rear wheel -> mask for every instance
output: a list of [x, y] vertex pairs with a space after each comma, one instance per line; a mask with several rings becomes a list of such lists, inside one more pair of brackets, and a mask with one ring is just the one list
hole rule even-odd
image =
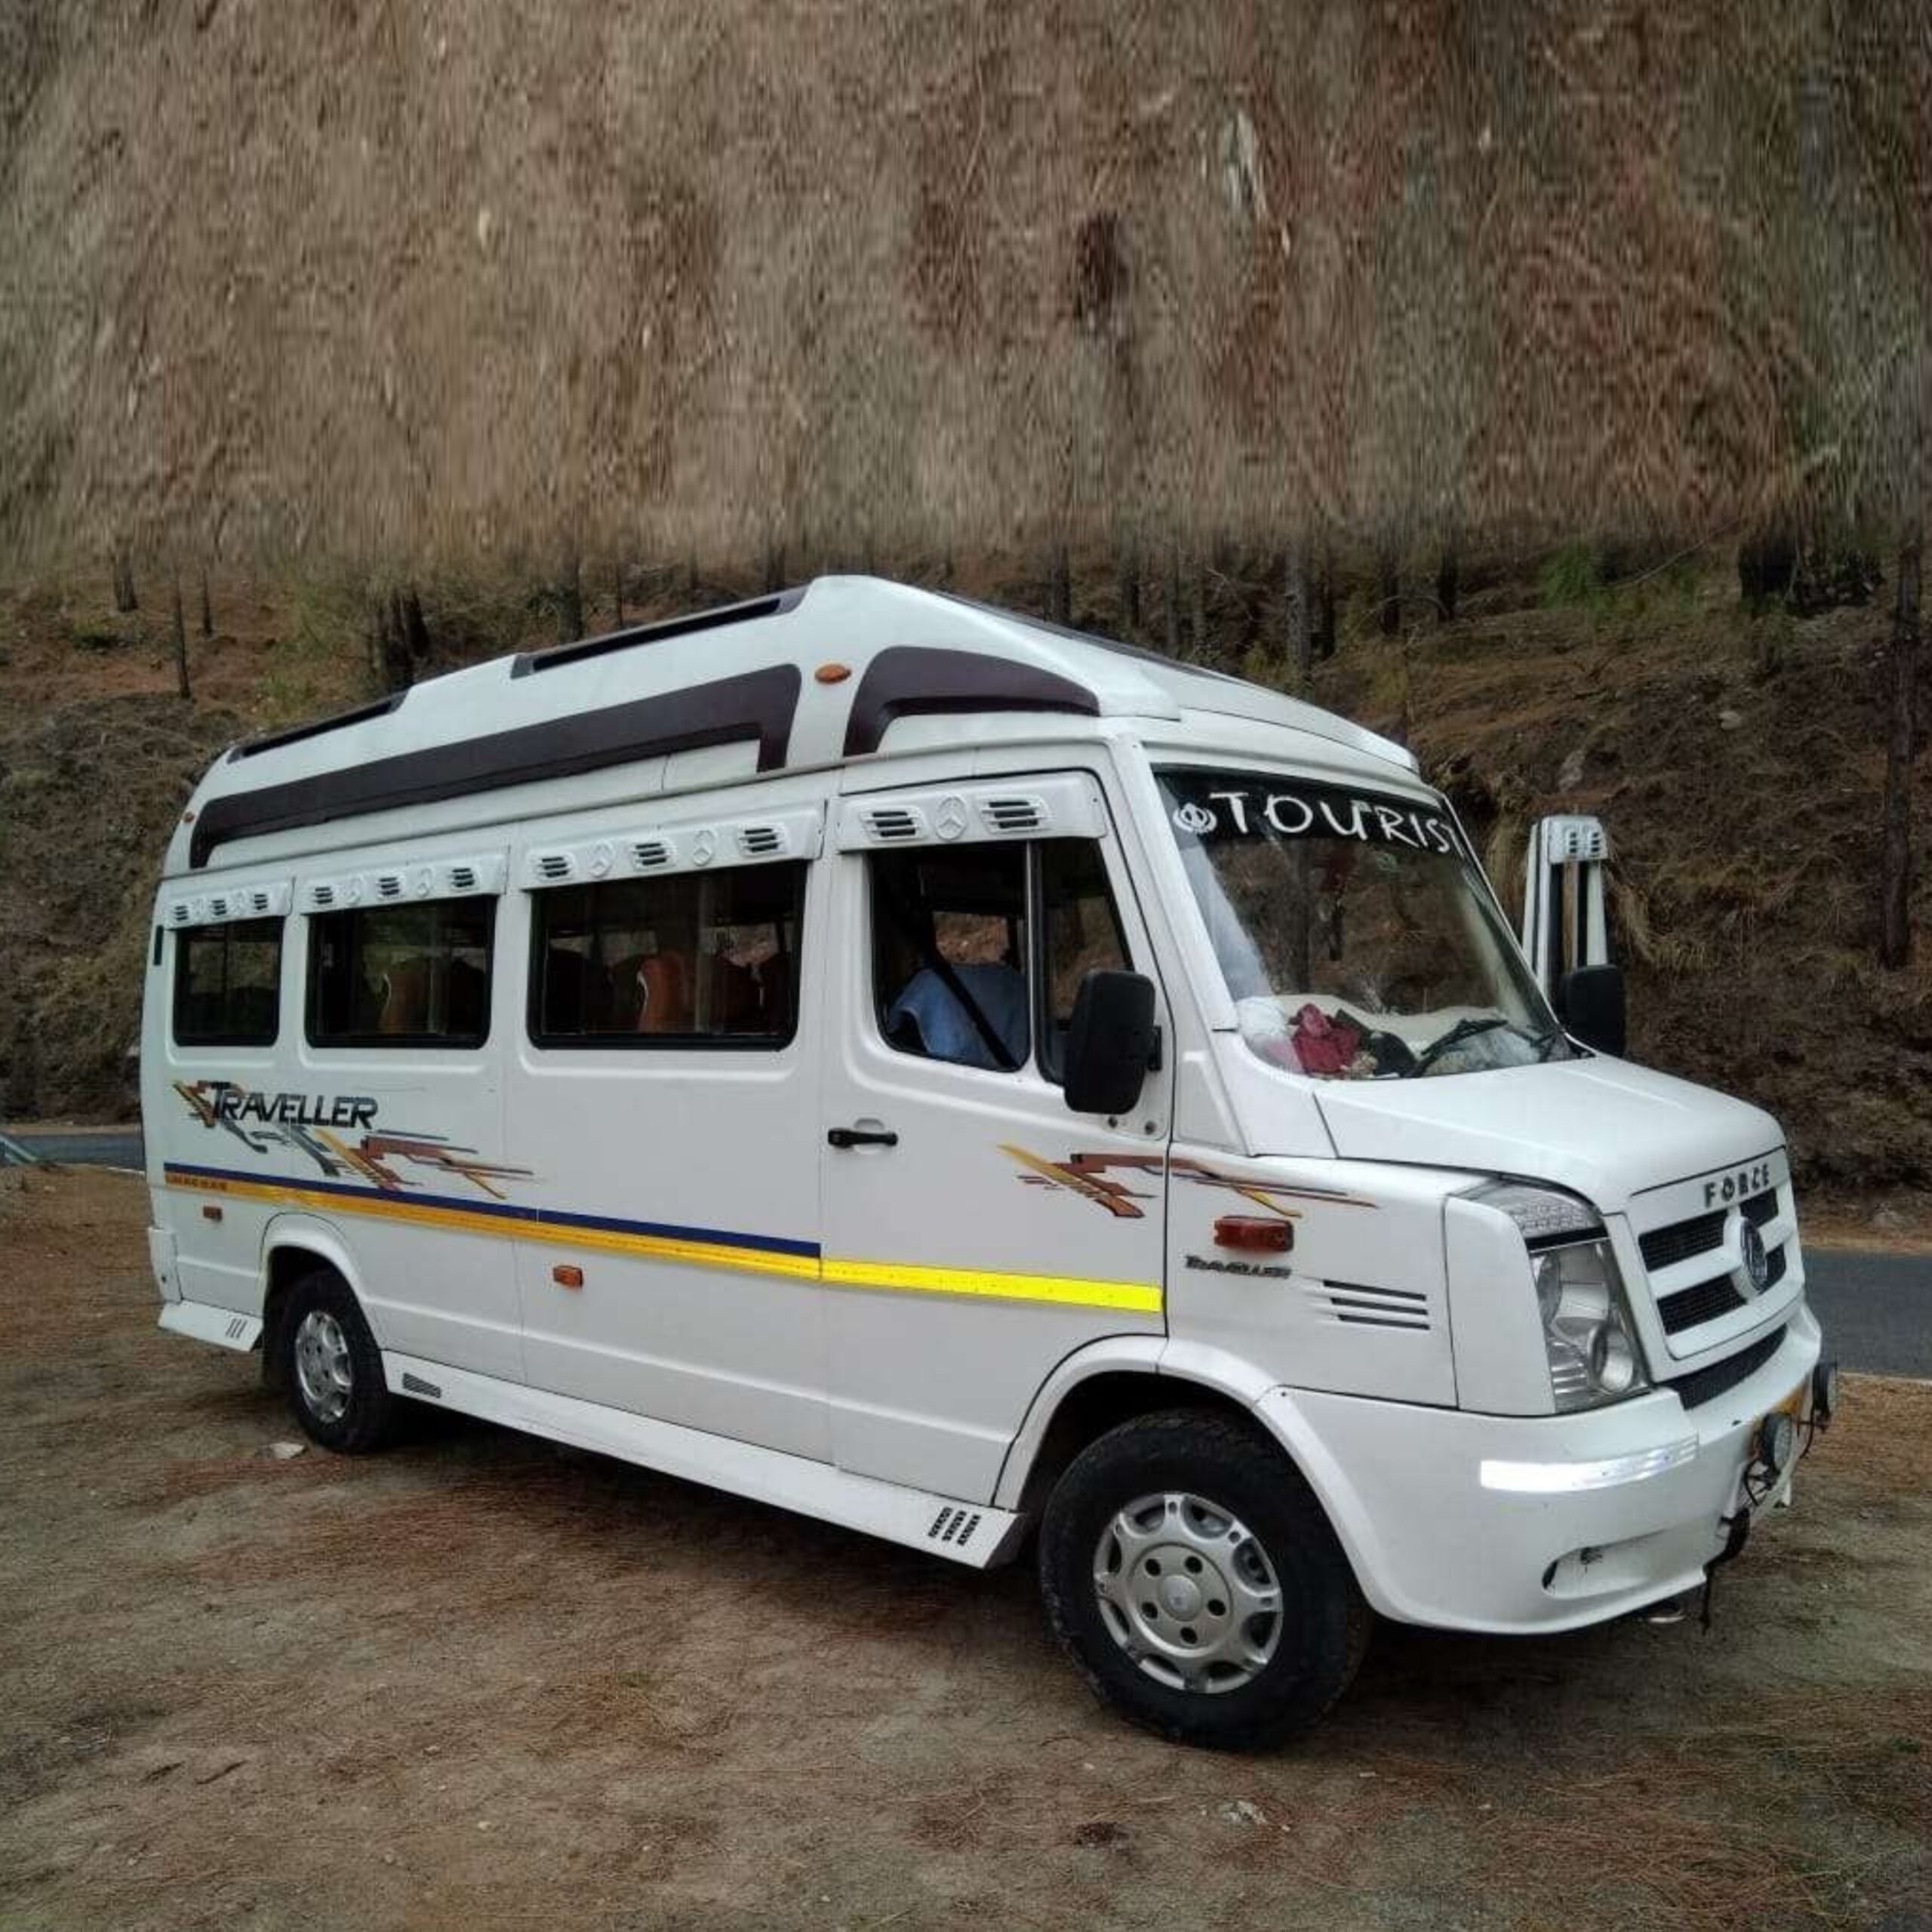
[[320, 1445], [343, 1454], [362, 1454], [383, 1447], [394, 1433], [401, 1404], [386, 1388], [379, 1349], [352, 1293], [338, 1274], [326, 1268], [312, 1272], [292, 1285], [277, 1326], [279, 1379], [286, 1387], [295, 1416], [304, 1433]]
[[1232, 1421], [1191, 1411], [1137, 1418], [1097, 1440], [1068, 1468], [1049, 1500], [1041, 1535], [1040, 1580], [1051, 1625], [1100, 1696], [1135, 1721], [1177, 1741], [1223, 1748], [1272, 1743], [1315, 1723], [1348, 1687], [1367, 1647], [1369, 1614], [1346, 1558], [1317, 1500], [1299, 1473], [1270, 1442]]

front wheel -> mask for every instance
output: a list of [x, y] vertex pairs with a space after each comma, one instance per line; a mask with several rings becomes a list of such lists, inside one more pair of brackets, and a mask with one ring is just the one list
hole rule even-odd
[[1214, 1416], [1183, 1411], [1136, 1418], [1098, 1438], [1064, 1472], [1047, 1505], [1040, 1543], [1040, 1580], [1050, 1623], [1100, 1697], [1137, 1722], [1179, 1742], [1223, 1748], [1271, 1744], [1315, 1723], [1348, 1687], [1366, 1650], [1370, 1616], [1345, 1555], [1314, 1494], [1284, 1455], [1253, 1431]]
[[307, 1436], [323, 1447], [344, 1454], [363, 1454], [385, 1446], [394, 1432], [401, 1404], [387, 1389], [380, 1352], [351, 1289], [334, 1270], [321, 1267], [294, 1284], [277, 1325], [278, 1379], [287, 1389], [297, 1421]]

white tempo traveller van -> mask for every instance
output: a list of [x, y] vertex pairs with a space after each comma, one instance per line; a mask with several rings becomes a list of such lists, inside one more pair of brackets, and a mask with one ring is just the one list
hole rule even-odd
[[1050, 1620], [1092, 1683], [1137, 1720], [1191, 1742], [1265, 1740], [1318, 1717], [1358, 1666], [1369, 1614], [1476, 1632], [1548, 1632], [1606, 1620], [1685, 1592], [1789, 1487], [1798, 1449], [1835, 1400], [1804, 1286], [1786, 1147], [1764, 1112], [1624, 1062], [1615, 969], [1573, 974], [1547, 1004], [1450, 809], [1399, 746], [1268, 690], [950, 598], [866, 579], [823, 579], [800, 591], [460, 672], [349, 715], [234, 747], [201, 782], [168, 848], [149, 971], [141, 1066], [162, 1325], [263, 1358], [314, 1441], [350, 1453], [377, 1447], [408, 1398], [466, 1412], [986, 1567], [1037, 1538]]

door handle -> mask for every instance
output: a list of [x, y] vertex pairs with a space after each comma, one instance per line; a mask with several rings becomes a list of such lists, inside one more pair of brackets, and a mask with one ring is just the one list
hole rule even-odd
[[827, 1143], [835, 1149], [847, 1149], [864, 1146], [897, 1146], [899, 1137], [896, 1132], [890, 1130], [874, 1131], [850, 1128], [835, 1128], [827, 1131]]

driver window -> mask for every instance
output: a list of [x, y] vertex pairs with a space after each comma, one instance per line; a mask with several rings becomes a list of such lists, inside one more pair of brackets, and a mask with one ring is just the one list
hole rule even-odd
[[1037, 1015], [1037, 1058], [1043, 1076], [1059, 1081], [1063, 1047], [1081, 982], [1091, 971], [1128, 965], [1123, 933], [1097, 842], [1066, 838], [876, 854], [870, 861], [875, 995], [881, 1034], [898, 1051], [981, 1069], [1011, 1072], [1026, 1064], [1035, 1042], [1029, 1035]]
[[875, 854], [869, 860], [875, 995], [881, 1032], [888, 1044], [902, 1052], [973, 1067], [1012, 1072], [1026, 1063], [1030, 1049], [1027, 990], [1026, 849], [1018, 843]]

